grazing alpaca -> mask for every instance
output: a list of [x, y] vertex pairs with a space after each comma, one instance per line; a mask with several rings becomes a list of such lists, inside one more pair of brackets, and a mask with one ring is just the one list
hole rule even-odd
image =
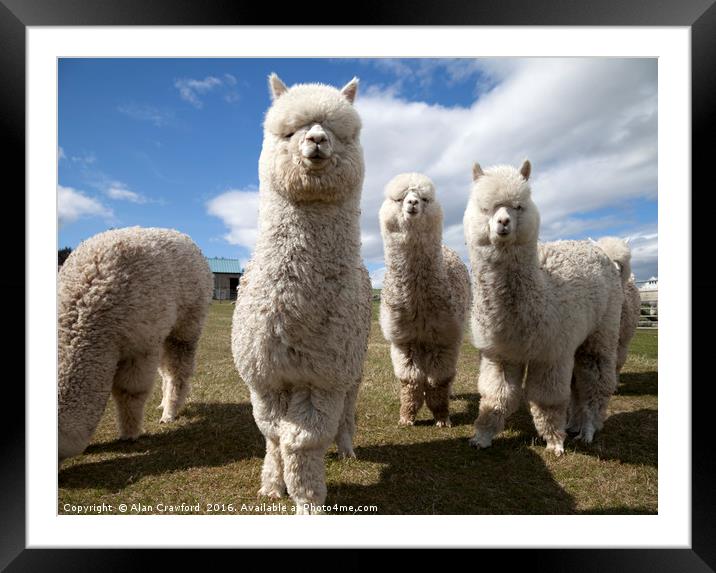
[[395, 373], [401, 384], [400, 424], [413, 425], [417, 413], [424, 401], [433, 414], [437, 426], [450, 426], [449, 411], [449, 394], [462, 341], [470, 298], [470, 280], [466, 266], [454, 251], [442, 245], [443, 214], [440, 204], [436, 201], [434, 185], [426, 176], [414, 172], [396, 176], [386, 187], [386, 197], [380, 211], [380, 222], [385, 251], [386, 272], [381, 297], [380, 322], [384, 336], [391, 344], [391, 356]]
[[371, 321], [371, 284], [360, 257], [359, 207], [364, 171], [362, 148], [359, 141], [361, 121], [353, 105], [358, 81], [354, 79], [341, 90], [318, 84], [298, 84], [289, 89], [273, 74], [269, 79], [273, 102], [265, 117], [263, 147], [259, 163], [260, 188], [259, 231], [255, 252], [239, 287], [232, 325], [232, 350], [237, 370], [249, 388], [255, 420], [267, 443], [259, 494], [278, 498], [287, 491], [296, 503], [297, 513], [314, 513], [326, 499], [324, 456], [333, 439], [343, 457], [354, 457], [352, 442], [355, 431], [355, 407]]
[[471, 321], [475, 345], [482, 352], [478, 386], [481, 399], [475, 434], [469, 443], [476, 447], [489, 447], [494, 436], [504, 428], [505, 420], [519, 405], [524, 378], [524, 390], [538, 433], [547, 441], [547, 450], [562, 455], [570, 396], [570, 381], [575, 374], [576, 407], [572, 421], [581, 439], [590, 442], [595, 431], [601, 428], [609, 399], [616, 387], [616, 362], [623, 294], [620, 272], [606, 253], [591, 241], [562, 241], [538, 244], [540, 218], [528, 182], [532, 165], [526, 160], [520, 170], [507, 166], [498, 166], [484, 171], [476, 163], [473, 168], [473, 187], [463, 222], [472, 266], [474, 300]]
[[172, 421], [185, 402], [189, 389], [189, 379], [193, 373], [196, 349], [212, 294], [213, 276], [201, 252], [188, 236], [169, 229], [131, 227], [101, 233], [85, 241], [66, 259], [58, 274], [58, 351], [59, 361], [58, 384], [59, 460], [81, 453], [89, 442], [112, 394], [117, 410], [120, 439], [135, 439], [141, 434], [144, 409], [158, 368], [163, 380], [162, 422]]

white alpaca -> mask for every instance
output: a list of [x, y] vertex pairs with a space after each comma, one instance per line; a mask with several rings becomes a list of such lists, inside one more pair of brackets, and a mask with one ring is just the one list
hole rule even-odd
[[355, 407], [371, 321], [371, 289], [369, 276], [360, 259], [359, 205], [364, 172], [362, 149], [359, 140], [361, 121], [352, 104], [358, 87], [356, 78], [340, 90], [320, 84], [298, 84], [289, 89], [273, 74], [269, 79], [273, 102], [265, 117], [263, 147], [259, 163], [260, 190], [259, 233], [253, 256], [240, 285], [232, 324], [232, 351], [238, 372], [249, 388], [255, 420], [267, 443], [259, 494], [279, 498], [287, 489], [299, 513], [313, 513], [326, 499], [324, 456], [333, 439], [341, 456], [354, 457], [352, 442], [355, 431]]
[[589, 241], [560, 241], [538, 245], [540, 217], [528, 184], [531, 166], [526, 160], [519, 171], [511, 166], [499, 166], [483, 171], [477, 163], [473, 168], [473, 188], [464, 219], [464, 228], [472, 266], [474, 300], [471, 321], [475, 345], [482, 352], [478, 385], [481, 401], [471, 446], [490, 447], [494, 436], [504, 428], [505, 420], [519, 405], [524, 378], [524, 389], [538, 433], [547, 441], [547, 449], [558, 455], [563, 453], [572, 371], [575, 376], [575, 407], [570, 425], [580, 433], [578, 437], [590, 443], [595, 431], [601, 429], [608, 401], [616, 386], [616, 362], [623, 294], [620, 272], [603, 249]]
[[157, 367], [162, 377], [163, 397], [161, 422], [172, 421], [185, 402], [189, 389], [189, 379], [193, 373], [196, 349], [212, 294], [213, 276], [201, 252], [188, 236], [172, 230], [133, 227], [104, 232], [85, 241], [66, 259], [58, 274], [58, 382], [59, 460], [78, 454], [84, 450], [97, 426], [111, 394], [117, 409], [120, 439], [135, 439], [141, 434], [145, 402], [150, 395]]
[[449, 392], [454, 378], [470, 300], [470, 280], [466, 266], [454, 251], [442, 245], [443, 212], [435, 197], [434, 185], [428, 177], [417, 173], [400, 174], [388, 183], [385, 192], [385, 200], [380, 210], [380, 221], [385, 253], [386, 272], [381, 296], [380, 323], [384, 336], [391, 344], [391, 356], [395, 374], [401, 384], [400, 424], [413, 425], [417, 413], [424, 401], [433, 414], [437, 426], [450, 426], [449, 411]]

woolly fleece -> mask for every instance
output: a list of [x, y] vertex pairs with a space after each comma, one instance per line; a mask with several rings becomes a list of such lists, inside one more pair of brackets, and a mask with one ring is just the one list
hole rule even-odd
[[600, 247], [589, 241], [562, 241], [538, 244], [540, 218], [528, 182], [532, 167], [526, 160], [519, 171], [512, 166], [497, 166], [484, 171], [476, 164], [473, 169], [473, 187], [464, 218], [464, 227], [472, 268], [474, 298], [471, 321], [475, 346], [482, 352], [478, 385], [481, 401], [471, 446], [489, 447], [494, 436], [504, 428], [505, 420], [519, 405], [523, 385], [537, 430], [547, 443], [547, 449], [562, 455], [573, 370], [575, 375], [574, 404], [569, 425], [585, 441], [590, 442], [595, 431], [602, 427], [608, 401], [616, 387], [616, 361], [623, 296], [620, 271]]
[[145, 402], [150, 395], [157, 367], [163, 380], [162, 422], [172, 421], [183, 405], [189, 390], [189, 379], [193, 372], [196, 349], [212, 294], [213, 276], [201, 252], [188, 236], [169, 229], [131, 227], [101, 233], [83, 242], [67, 258], [58, 275], [58, 388], [59, 460], [81, 453], [89, 441], [105, 409], [108, 398], [112, 394], [117, 410], [120, 439], [135, 439], [141, 434]]
[[352, 103], [357, 91], [357, 79], [352, 81], [341, 90], [319, 84], [296, 85], [288, 89], [275, 74], [268, 79], [274, 102], [265, 117], [263, 146], [259, 163], [260, 195], [258, 239], [254, 253], [239, 287], [232, 328], [232, 350], [237, 371], [249, 388], [255, 421], [267, 442], [259, 494], [278, 498], [288, 491], [297, 506], [297, 513], [319, 513], [326, 496], [324, 455], [334, 439], [342, 456], [354, 457], [352, 441], [355, 430], [355, 407], [371, 321], [371, 284], [360, 257], [359, 205], [364, 171], [362, 150], [359, 139], [361, 121]]
[[442, 244], [443, 211], [435, 196], [434, 183], [427, 177], [417, 173], [400, 174], [388, 183], [379, 216], [385, 252], [386, 272], [381, 296], [380, 323], [384, 336], [391, 344], [391, 356], [395, 374], [401, 385], [400, 424], [413, 425], [418, 411], [425, 400], [438, 426], [449, 426], [449, 395], [456, 368], [470, 301], [470, 280], [466, 266], [455, 252]]

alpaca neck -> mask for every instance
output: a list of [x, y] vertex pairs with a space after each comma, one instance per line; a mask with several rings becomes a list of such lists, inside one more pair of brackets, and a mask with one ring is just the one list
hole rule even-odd
[[304, 255], [300, 258], [318, 259], [326, 263], [334, 262], [338, 264], [353, 265], [360, 259], [360, 234], [359, 219], [360, 211], [357, 197], [353, 197], [339, 203], [312, 202], [294, 203], [271, 191], [261, 191], [259, 210], [259, 233], [256, 250], [259, 257], [272, 260], [293, 259], [297, 254]]
[[523, 303], [527, 300], [534, 301], [543, 298], [544, 290], [544, 279], [538, 260], [537, 243], [531, 243], [526, 245], [512, 246], [501, 248], [490, 246], [480, 246], [471, 250], [473, 277], [476, 304], [480, 307], [478, 312], [486, 316], [493, 315], [501, 317], [519, 315]]
[[433, 283], [444, 284], [446, 272], [442, 253], [441, 234], [431, 235], [422, 234], [417, 237], [392, 237], [385, 241], [385, 258], [386, 268], [391, 277], [392, 287], [396, 294], [406, 291], [414, 292], [428, 292], [428, 287]]

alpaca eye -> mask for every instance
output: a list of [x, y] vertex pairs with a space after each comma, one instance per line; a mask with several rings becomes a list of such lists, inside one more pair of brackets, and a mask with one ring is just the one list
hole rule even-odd
[[522, 210], [522, 206], [520, 205], [518, 205], [514, 208], [519, 211]]
[[424, 203], [428, 203], [429, 201], [430, 200], [426, 198], [422, 198], [422, 200]]
[[286, 139], [290, 139], [295, 133], [296, 132], [292, 132], [290, 133], [285, 135], [284, 138]]
[[485, 208], [481, 208], [481, 211], [482, 213], [487, 215], [489, 212], [489, 210]]

